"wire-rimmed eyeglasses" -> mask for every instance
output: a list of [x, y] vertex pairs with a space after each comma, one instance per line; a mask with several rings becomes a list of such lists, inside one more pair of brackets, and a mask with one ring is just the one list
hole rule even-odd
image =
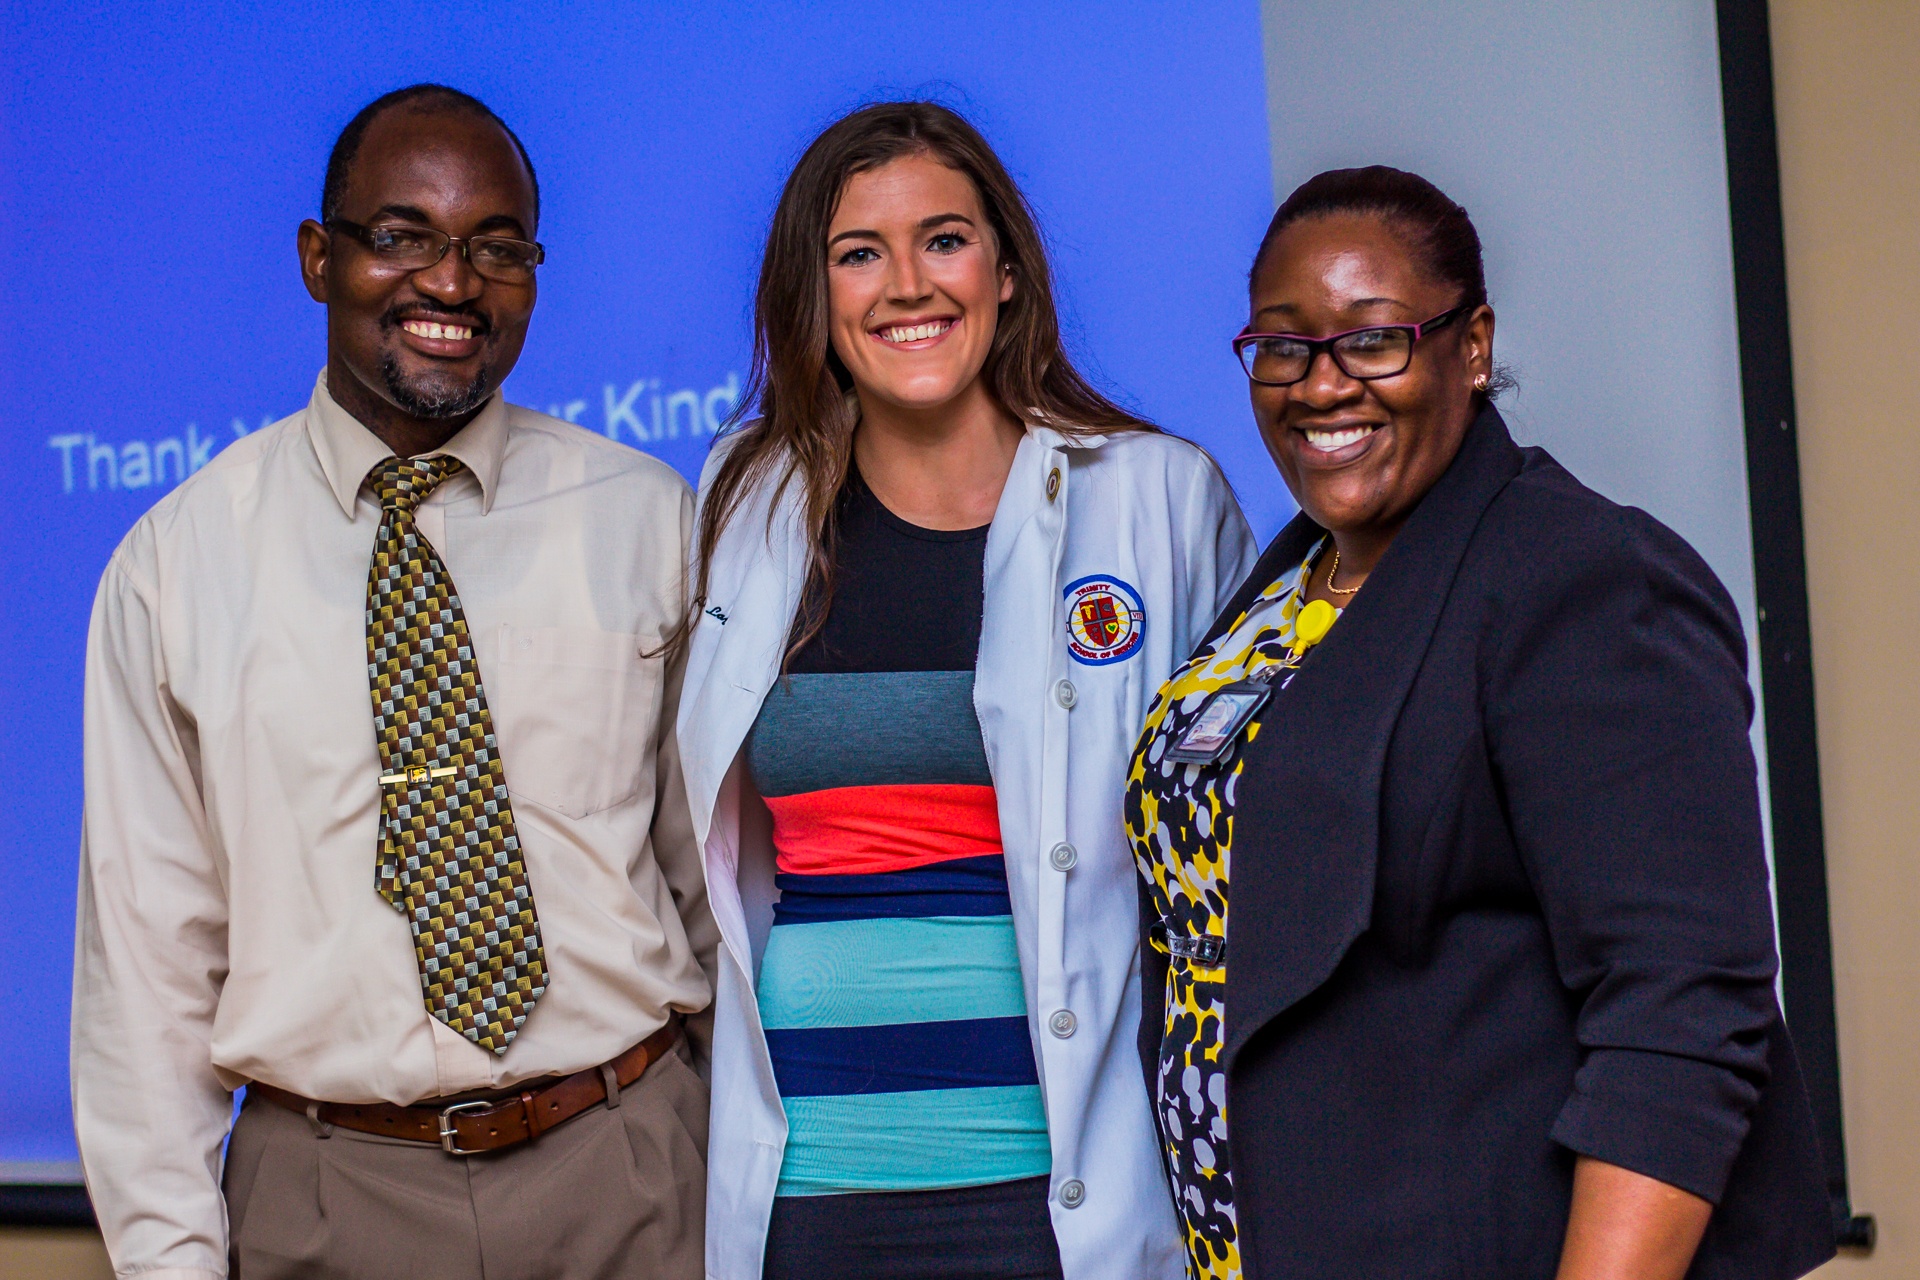
[[342, 231], [368, 248], [382, 266], [408, 272], [428, 269], [441, 261], [452, 246], [458, 245], [476, 272], [485, 278], [508, 284], [524, 284], [532, 281], [537, 267], [544, 261], [544, 247], [536, 242], [497, 235], [454, 237], [436, 229], [409, 224], [382, 224], [371, 227], [335, 217], [324, 224], [329, 231]]

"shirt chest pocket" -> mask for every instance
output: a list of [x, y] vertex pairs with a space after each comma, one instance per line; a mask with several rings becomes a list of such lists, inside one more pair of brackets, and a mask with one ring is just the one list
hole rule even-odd
[[526, 628], [503, 625], [482, 652], [482, 674], [511, 798], [525, 798], [577, 819], [631, 800], [644, 782], [659, 713], [662, 658], [642, 658], [641, 649], [650, 646], [638, 635], [573, 628]]

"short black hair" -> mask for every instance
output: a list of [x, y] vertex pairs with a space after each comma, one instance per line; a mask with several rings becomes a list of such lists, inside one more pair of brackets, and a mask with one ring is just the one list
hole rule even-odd
[[386, 93], [361, 109], [346, 125], [334, 144], [327, 163], [321, 201], [322, 222], [339, 217], [350, 170], [369, 128], [377, 118], [392, 108], [409, 107], [425, 112], [442, 111], [482, 118], [495, 124], [510, 137], [532, 181], [536, 224], [539, 216], [539, 188], [536, 172], [525, 147], [510, 126], [480, 100], [458, 89], [435, 83], [420, 83]]
[[1250, 271], [1250, 281], [1257, 276], [1268, 250], [1281, 231], [1295, 222], [1337, 214], [1354, 214], [1378, 217], [1397, 225], [1408, 237], [1408, 242], [1421, 266], [1438, 280], [1459, 289], [1461, 305], [1479, 306], [1488, 301], [1480, 239], [1467, 211], [1422, 176], [1384, 165], [1321, 172], [1296, 188], [1275, 213]]

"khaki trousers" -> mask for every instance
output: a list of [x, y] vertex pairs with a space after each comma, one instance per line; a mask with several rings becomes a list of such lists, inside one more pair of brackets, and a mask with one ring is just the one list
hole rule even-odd
[[248, 1098], [232, 1133], [224, 1178], [230, 1225], [230, 1275], [235, 1280], [697, 1280], [704, 1272], [705, 1160], [708, 1088], [689, 1064], [685, 1040], [620, 1093], [617, 1106], [596, 1106], [529, 1143], [478, 1156], [451, 1157], [436, 1147], [336, 1128], [324, 1133], [305, 1117], [262, 1099]]

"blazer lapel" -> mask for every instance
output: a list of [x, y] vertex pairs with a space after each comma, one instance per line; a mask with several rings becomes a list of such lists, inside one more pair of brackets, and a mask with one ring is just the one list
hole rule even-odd
[[1300, 511], [1274, 538], [1263, 552], [1246, 579], [1213, 621], [1205, 636], [1195, 648], [1196, 652], [1225, 633], [1256, 599], [1262, 591], [1286, 570], [1297, 566], [1317, 539], [1325, 535], [1325, 530]]
[[[1231, 864], [1224, 1063], [1229, 1069], [1254, 1032], [1325, 982], [1351, 945], [1370, 923], [1380, 825], [1382, 776], [1388, 743], [1478, 520], [1496, 495], [1519, 471], [1522, 456], [1491, 406], [1472, 425], [1453, 464], [1416, 509], [1359, 594], [1286, 691], [1274, 697], [1246, 754], [1237, 792]], [[1288, 526], [1262, 558], [1253, 593], [1304, 554], [1320, 530], [1302, 517]], [[1224, 623], [1246, 606], [1237, 598]]]

